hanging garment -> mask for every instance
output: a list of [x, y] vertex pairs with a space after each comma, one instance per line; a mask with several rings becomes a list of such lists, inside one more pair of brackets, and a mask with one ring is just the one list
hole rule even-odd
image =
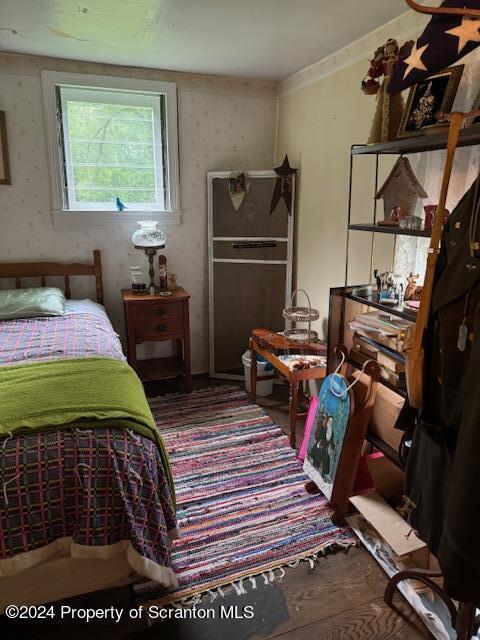
[[425, 363], [424, 406], [415, 432], [406, 472], [406, 495], [415, 505], [411, 523], [439, 561], [445, 577], [445, 585], [451, 596], [459, 600], [480, 603], [480, 451], [480, 253], [471, 246], [473, 240], [479, 241], [471, 222], [478, 210], [480, 177], [478, 178], [453, 212], [445, 226], [442, 238], [442, 247], [437, 264], [430, 317], [425, 337]]

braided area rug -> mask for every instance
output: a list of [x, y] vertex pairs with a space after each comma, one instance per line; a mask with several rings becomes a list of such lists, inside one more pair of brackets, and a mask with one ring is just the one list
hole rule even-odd
[[150, 406], [169, 453], [176, 487], [178, 516], [181, 539], [173, 543], [173, 567], [179, 581], [179, 588], [173, 593], [168, 593], [153, 582], [136, 585], [135, 591], [140, 600], [155, 600], [159, 605], [195, 596], [194, 603], [204, 593], [224, 595], [221, 586], [230, 585], [240, 594], [245, 592], [244, 579], [251, 578], [251, 587], [256, 585], [254, 576], [263, 575], [265, 582], [274, 580], [276, 568], [283, 575], [282, 567], [308, 558], [311, 565], [328, 550], [345, 549], [358, 543], [351, 529], [334, 526], [330, 518], [331, 512], [325, 496], [306, 494], [304, 483], [307, 478], [283, 432], [259, 406], [250, 402], [245, 392], [232, 385], [203, 389], [188, 395], [178, 395], [150, 400]]

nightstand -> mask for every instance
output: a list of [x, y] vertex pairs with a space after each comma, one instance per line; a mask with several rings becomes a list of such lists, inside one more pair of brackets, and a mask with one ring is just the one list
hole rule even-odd
[[[169, 296], [132, 294], [131, 290], [122, 290], [122, 296], [124, 304], [128, 346], [128, 359], [130, 364], [135, 370], [142, 381], [154, 381], [182, 376], [185, 383], [185, 389], [186, 393], [191, 393], [191, 371], [190, 348], [189, 319], [189, 294], [180, 287]], [[137, 358], [136, 345], [148, 342], [162, 342], [173, 340], [176, 344], [176, 356], [141, 360]]]

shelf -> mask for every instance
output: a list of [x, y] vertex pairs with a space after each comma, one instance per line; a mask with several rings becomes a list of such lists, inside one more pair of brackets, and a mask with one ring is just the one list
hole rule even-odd
[[345, 296], [346, 298], [365, 305], [376, 308], [389, 314], [409, 320], [412, 322], [416, 322], [416, 313], [407, 310], [402, 304], [394, 305], [389, 305], [378, 302], [378, 296], [374, 294], [369, 296], [365, 295], [350, 293], [346, 292]]
[[430, 231], [422, 230], [414, 230], [402, 229], [398, 227], [381, 226], [372, 224], [350, 224], [348, 228], [351, 230], [364, 231], [376, 233], [381, 233], [385, 234], [409, 236], [422, 237], [430, 238]]
[[[435, 134], [427, 134], [404, 138], [385, 143], [366, 145], [353, 145], [351, 151], [352, 155], [373, 154], [392, 154], [397, 155], [439, 150], [447, 148], [448, 130], [443, 131]], [[472, 146], [480, 144], [480, 125], [475, 125], [461, 130], [458, 147]]]
[[[366, 434], [365, 439], [373, 446], [382, 453], [400, 469], [404, 470], [405, 468], [398, 452], [385, 442], [379, 436], [368, 430]], [[385, 380], [380, 378], [379, 383], [385, 386], [407, 400], [407, 394], [406, 390], [396, 388]], [[349, 359], [349, 364], [355, 368], [360, 369], [359, 365], [353, 360]]]
[[366, 434], [365, 439], [376, 449], [382, 453], [396, 466], [403, 471], [405, 470], [405, 466], [402, 461], [397, 451], [396, 451], [380, 438], [369, 430]]
[[396, 387], [387, 380], [381, 377], [380, 379], [380, 383], [403, 398], [407, 400], [408, 396], [406, 388], [400, 388]]
[[[407, 399], [408, 395], [406, 389], [407, 388], [400, 388], [396, 387], [387, 380], [381, 377], [380, 376], [379, 382], [383, 385], [403, 398]], [[361, 370], [361, 366], [356, 361], [351, 358], [349, 358], [347, 363], [359, 370]]]
[[175, 378], [183, 373], [183, 362], [181, 357], [166, 357], [164, 358], [158, 358], [142, 360], [138, 360], [136, 370], [139, 376], [142, 381], [153, 381], [168, 378]]

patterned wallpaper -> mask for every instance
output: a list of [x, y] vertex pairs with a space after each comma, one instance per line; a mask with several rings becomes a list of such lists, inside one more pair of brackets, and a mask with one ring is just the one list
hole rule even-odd
[[[52, 220], [48, 168], [40, 76], [42, 69], [171, 81], [176, 82], [178, 89], [182, 224], [162, 226], [167, 235], [166, 254], [169, 270], [177, 274], [177, 282], [191, 293], [190, 312], [193, 367], [194, 373], [208, 369], [208, 301], [206, 172], [210, 170], [253, 170], [271, 168], [273, 164], [277, 102], [277, 84], [269, 82], [213, 77], [19, 55], [0, 54], [0, 109], [6, 112], [13, 186], [0, 186], [0, 260], [88, 260], [94, 247], [102, 251], [106, 308], [118, 333], [124, 334], [123, 312], [119, 290], [129, 285], [129, 266], [139, 264], [146, 268], [146, 257], [132, 247], [130, 237], [136, 227], [135, 223], [71, 224]], [[92, 293], [73, 283], [75, 297]]]

